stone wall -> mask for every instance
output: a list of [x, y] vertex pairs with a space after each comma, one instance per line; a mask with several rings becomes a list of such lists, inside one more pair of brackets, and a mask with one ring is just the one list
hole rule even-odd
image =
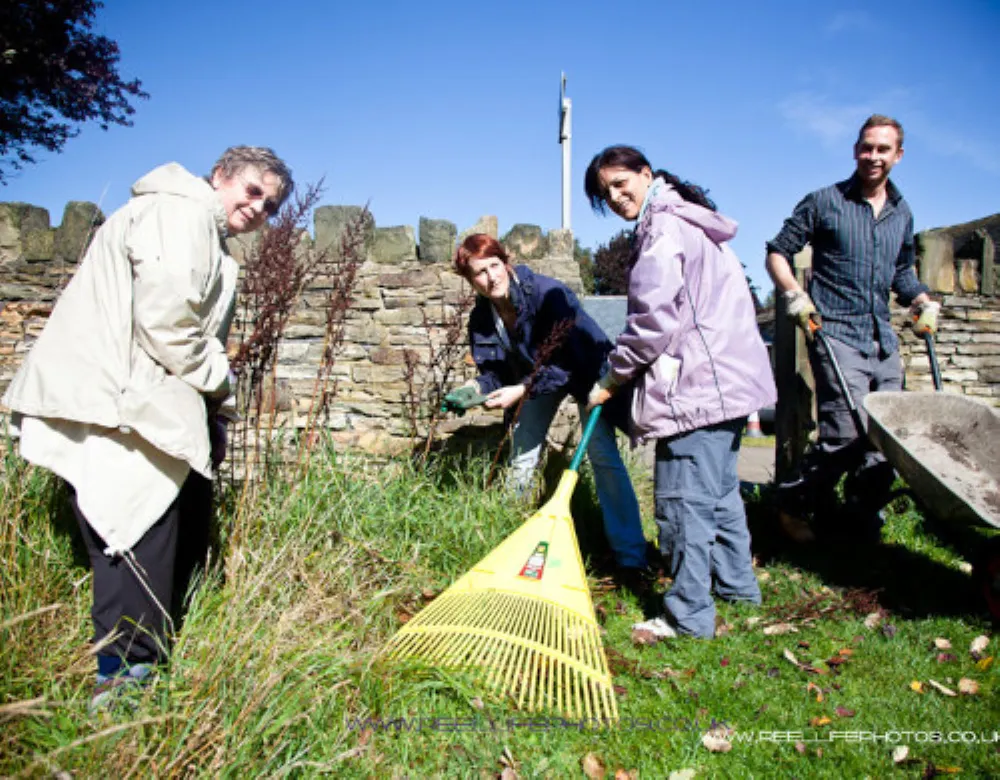
[[[918, 275], [942, 304], [938, 333], [935, 340], [944, 389], [978, 397], [1000, 407], [1000, 285], [998, 275], [996, 246], [1000, 239], [1000, 213], [973, 222], [925, 231], [916, 235], [918, 258]], [[910, 329], [907, 312], [897, 308], [894, 312], [894, 324], [902, 336], [901, 354], [906, 372], [906, 386], [911, 389], [933, 389], [927, 353], [922, 339], [917, 338]]]
[[[419, 392], [432, 378], [427, 359], [445, 340], [447, 323], [462, 313], [457, 308], [471, 297], [471, 288], [450, 270], [455, 243], [474, 231], [498, 236], [496, 217], [486, 217], [460, 234], [456, 225], [445, 220], [420, 218], [416, 232], [411, 226], [376, 227], [373, 218], [366, 224], [365, 259], [359, 270], [355, 300], [346, 320], [345, 339], [332, 374], [338, 387], [325, 421], [340, 444], [379, 453], [399, 452], [411, 446], [411, 420], [406, 399], [415, 380]], [[0, 393], [6, 387], [31, 344], [41, 331], [61, 288], [68, 282], [93, 231], [104, 219], [93, 204], [69, 203], [59, 228], [50, 228], [47, 210], [23, 204], [0, 203]], [[309, 411], [320, 357], [324, 348], [323, 285], [320, 280], [305, 293], [286, 330], [277, 365], [278, 392], [273, 400], [283, 423], [302, 426]], [[505, 237], [507, 248], [518, 261], [565, 282], [579, 294], [583, 290], [574, 256], [571, 232], [556, 229], [547, 233], [532, 225], [514, 225]], [[316, 247], [337, 247], [346, 224], [362, 211], [359, 207], [325, 206], [315, 210], [314, 232]], [[460, 427], [496, 424], [500, 413], [480, 411], [461, 419], [447, 419], [438, 432], [445, 436]], [[230, 240], [232, 255], [241, 263], [256, 236]], [[418, 358], [414, 381], [407, 382], [406, 351]], [[459, 358], [457, 377], [474, 376], [474, 368]]]

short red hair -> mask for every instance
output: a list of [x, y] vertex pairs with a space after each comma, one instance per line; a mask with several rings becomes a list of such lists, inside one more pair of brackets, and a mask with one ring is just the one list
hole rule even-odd
[[468, 264], [470, 260], [496, 257], [502, 260], [505, 265], [510, 265], [509, 255], [497, 239], [487, 234], [481, 233], [469, 235], [456, 251], [454, 258], [454, 264], [456, 272], [467, 279], [469, 274]]

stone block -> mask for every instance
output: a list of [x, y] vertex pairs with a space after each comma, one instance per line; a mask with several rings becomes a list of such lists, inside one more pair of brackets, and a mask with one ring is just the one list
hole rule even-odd
[[451, 264], [456, 244], [457, 230], [456, 225], [449, 221], [421, 217], [419, 221], [419, 258], [421, 262], [430, 263]]
[[65, 207], [60, 226], [55, 231], [53, 251], [53, 258], [69, 263], [76, 263], [81, 260], [95, 232], [105, 221], [104, 215], [95, 204], [87, 202], [71, 201]]
[[435, 288], [439, 286], [439, 273], [431, 270], [413, 270], [396, 273], [386, 273], [378, 275], [378, 282], [381, 288], [414, 290], [426, 287]]
[[394, 226], [396, 227], [376, 228], [373, 255], [379, 263], [396, 264], [417, 260], [416, 243], [413, 228], [409, 226]]
[[535, 260], [544, 257], [548, 252], [548, 242], [540, 227], [536, 225], [522, 224], [515, 224], [503, 238], [503, 244], [511, 255], [517, 260]]
[[374, 321], [381, 324], [389, 326], [423, 326], [426, 322], [425, 317], [426, 309], [422, 307], [410, 307], [412, 308], [389, 309], [375, 312], [373, 316]]
[[317, 251], [329, 250], [334, 260], [342, 260], [342, 241], [345, 231], [349, 226], [357, 234], [355, 238], [361, 253], [361, 259], [366, 258], [371, 251], [374, 244], [375, 222], [373, 215], [363, 206], [323, 206], [316, 209], [314, 215], [315, 246]]
[[965, 259], [957, 259], [957, 286], [963, 293], [970, 294], [978, 293], [980, 288], [980, 277], [979, 260]]
[[470, 235], [481, 233], [488, 235], [494, 238], [498, 238], [499, 234], [498, 229], [498, 222], [495, 216], [486, 215], [479, 218], [475, 224], [461, 233], [456, 241], [459, 246]]
[[389, 332], [384, 327], [372, 321], [369, 322], [350, 322], [345, 325], [344, 330], [344, 337], [346, 341], [360, 344], [377, 345], [381, 344]]
[[916, 250], [918, 257], [917, 267], [919, 280], [935, 292], [954, 292], [956, 286], [953, 238], [950, 234], [939, 230], [928, 230], [915, 235]]
[[963, 355], [993, 355], [1000, 354], [1000, 340], [994, 336], [992, 340], [982, 339], [977, 338], [974, 342], [970, 343], [960, 344], [956, 346], [957, 353]]
[[574, 237], [572, 231], [568, 229], [554, 229], [549, 231], [547, 236], [548, 242], [548, 255], [553, 258], [561, 258], [570, 260], [575, 263], [574, 256]]

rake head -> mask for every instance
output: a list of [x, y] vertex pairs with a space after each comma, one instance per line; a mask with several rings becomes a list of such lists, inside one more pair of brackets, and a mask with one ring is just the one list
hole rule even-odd
[[519, 707], [529, 711], [552, 710], [569, 717], [617, 721], [616, 702], [568, 505], [578, 475], [572, 471], [565, 472], [553, 498], [501, 544], [409, 622], [394, 636], [386, 650], [389, 658], [415, 658], [440, 668], [477, 669], [487, 688], [510, 697]]

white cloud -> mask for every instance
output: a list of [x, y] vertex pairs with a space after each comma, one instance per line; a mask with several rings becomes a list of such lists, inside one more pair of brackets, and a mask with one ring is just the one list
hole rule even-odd
[[1000, 149], [996, 144], [980, 140], [971, 135], [942, 126], [915, 107], [908, 91], [898, 87], [865, 101], [839, 103], [822, 93], [806, 91], [791, 94], [778, 104], [779, 112], [789, 125], [819, 138], [820, 142], [827, 148], [842, 148], [853, 144], [858, 128], [869, 115], [876, 113], [885, 113], [898, 118], [903, 122], [908, 139], [919, 138], [921, 143], [933, 153], [941, 156], [957, 158], [980, 170], [994, 174], [1000, 174]]
[[824, 146], [834, 147], [853, 142], [858, 128], [866, 117], [874, 113], [870, 103], [862, 102], [851, 104], [835, 104], [825, 96], [810, 92], [800, 92], [791, 95], [779, 103], [780, 112], [790, 125], [819, 137]]

